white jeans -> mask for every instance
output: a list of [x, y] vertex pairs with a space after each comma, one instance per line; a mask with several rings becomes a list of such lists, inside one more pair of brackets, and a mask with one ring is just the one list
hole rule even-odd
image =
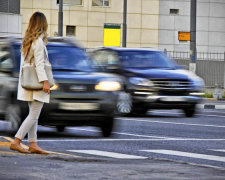
[[28, 132], [28, 138], [29, 142], [37, 142], [37, 133], [38, 119], [39, 117], [44, 103], [43, 102], [35, 101], [30, 101], [32, 102], [28, 102], [29, 108], [29, 113], [25, 120], [23, 122], [15, 136], [15, 137], [20, 139], [22, 140]]

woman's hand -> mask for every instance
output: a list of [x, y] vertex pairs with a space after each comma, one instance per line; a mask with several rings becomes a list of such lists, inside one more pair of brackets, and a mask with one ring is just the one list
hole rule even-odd
[[43, 86], [43, 91], [49, 94], [50, 92], [50, 86], [47, 79], [46, 81], [45, 79]]

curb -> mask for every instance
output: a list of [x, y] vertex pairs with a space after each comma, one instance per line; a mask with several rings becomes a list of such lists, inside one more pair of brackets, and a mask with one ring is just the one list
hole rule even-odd
[[225, 110], [225, 105], [221, 105], [215, 104], [217, 105], [211, 104], [199, 104], [198, 106], [197, 104], [197, 108], [202, 109], [212, 109]]

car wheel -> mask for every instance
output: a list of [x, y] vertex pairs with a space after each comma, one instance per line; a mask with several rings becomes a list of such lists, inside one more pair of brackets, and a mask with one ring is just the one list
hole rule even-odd
[[22, 110], [20, 106], [18, 105], [20, 104], [9, 104], [6, 110], [6, 115], [5, 117], [9, 124], [9, 132], [13, 133], [17, 131], [19, 128], [22, 122]]
[[110, 137], [111, 136], [114, 124], [114, 118], [112, 117], [109, 117], [105, 118], [105, 119], [101, 127], [102, 135], [105, 137]]
[[194, 104], [191, 108], [187, 108], [183, 109], [184, 113], [186, 117], [193, 117], [195, 115], [196, 109], [195, 105]]
[[125, 92], [120, 92], [118, 96], [117, 107], [117, 112], [120, 114], [127, 114], [131, 113], [132, 109], [132, 99], [130, 94]]
[[58, 132], [64, 132], [65, 130], [65, 126], [57, 126], [56, 128]]

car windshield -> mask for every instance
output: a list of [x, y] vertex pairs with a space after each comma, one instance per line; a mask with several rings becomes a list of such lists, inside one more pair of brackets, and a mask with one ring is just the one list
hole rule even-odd
[[49, 59], [52, 65], [52, 69], [54, 70], [69, 71], [92, 71], [91, 63], [90, 62], [84, 53], [85, 52], [81, 49], [73, 47], [63, 46], [47, 46], [49, 57]]
[[165, 54], [159, 51], [121, 51], [120, 54], [119, 53], [122, 62], [122, 66], [123, 66], [126, 68], [138, 68], [142, 69], [151, 68], [174, 68], [176, 67], [176, 63], [172, 60], [168, 58]]
[[[52, 67], [53, 70], [66, 71], [92, 71], [92, 68], [90, 60], [88, 60], [88, 59], [84, 53], [83, 50], [78, 48], [66, 46], [47, 46], [48, 51], [49, 59], [51, 63]], [[21, 46], [20, 44], [15, 44], [17, 45], [13, 45], [14, 52], [16, 60], [16, 68], [19, 72], [20, 60], [21, 54], [20, 50]]]

